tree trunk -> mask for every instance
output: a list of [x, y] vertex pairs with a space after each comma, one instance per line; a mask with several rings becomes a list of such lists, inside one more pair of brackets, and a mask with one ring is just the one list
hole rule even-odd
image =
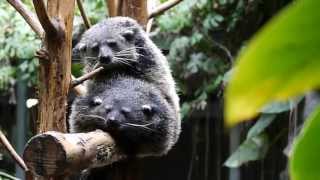
[[[38, 133], [49, 131], [53, 131], [66, 132], [66, 112], [67, 98], [71, 77], [71, 47], [74, 10], [75, 0], [48, 0], [46, 8], [43, 0], [32, 0], [39, 20], [45, 32], [44, 46], [48, 53], [48, 58], [40, 59], [39, 86], [39, 97], [38, 126]], [[64, 177], [48, 176], [49, 177], [37, 178], [35, 179], [64, 179]]]
[[[48, 0], [47, 5], [47, 15], [56, 29], [55, 33], [51, 32], [54, 30], [46, 24], [41, 18], [45, 14], [40, 14], [38, 9], [37, 13], [41, 23], [46, 32], [44, 45], [49, 54], [49, 60], [40, 60], [39, 87], [39, 97], [40, 103], [38, 117], [39, 124], [38, 133], [49, 131], [55, 131], [66, 132], [66, 114], [67, 96], [69, 88], [71, 71], [71, 48], [72, 32], [74, 8], [75, 0]], [[41, 1], [34, 0], [35, 8], [39, 3]]]

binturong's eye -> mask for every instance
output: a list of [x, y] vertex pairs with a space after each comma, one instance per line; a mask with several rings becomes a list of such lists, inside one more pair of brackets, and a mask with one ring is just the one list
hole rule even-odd
[[102, 104], [102, 99], [99, 97], [94, 97], [91, 101], [90, 105], [91, 104], [93, 106], [98, 106]]
[[77, 44], [73, 49], [72, 52], [73, 55], [81, 54], [81, 53], [86, 51], [86, 44], [82, 43]]
[[130, 41], [134, 39], [134, 32], [131, 30], [127, 30], [123, 32], [122, 35], [127, 41]]
[[108, 46], [112, 48], [112, 47], [116, 47], [117, 45], [117, 43], [115, 39], [109, 39], [105, 42], [107, 42]]
[[99, 50], [99, 43], [96, 42], [92, 44], [91, 49], [96, 52]]

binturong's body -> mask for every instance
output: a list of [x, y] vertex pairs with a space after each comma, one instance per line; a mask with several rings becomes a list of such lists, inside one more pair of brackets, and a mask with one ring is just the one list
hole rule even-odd
[[85, 65], [85, 72], [89, 72], [100, 66], [104, 67], [105, 71], [99, 74], [93, 79], [86, 82], [88, 94], [75, 100], [70, 117], [70, 128], [71, 132], [82, 132], [100, 129], [110, 133], [122, 147], [127, 154], [139, 157], [153, 155], [164, 155], [176, 142], [180, 133], [181, 123], [180, 116], [179, 99], [175, 88], [175, 84], [167, 61], [165, 57], [135, 20], [125, 17], [115, 17], [104, 20], [93, 26], [83, 34], [81, 39], [75, 47], [73, 52], [79, 55]]
[[101, 83], [94, 87], [94, 90], [90, 91], [86, 96], [77, 98], [73, 104], [70, 119], [71, 132], [88, 132], [96, 129], [100, 129], [110, 133], [124, 153], [131, 157], [141, 157], [153, 155], [162, 155], [168, 152], [172, 146], [178, 139], [180, 131], [180, 122], [177, 121], [175, 113], [166, 100], [162, 96], [161, 92], [153, 85], [142, 80], [129, 77], [119, 76], [115, 77], [106, 83]]
[[112, 18], [108, 18], [93, 26], [83, 34], [79, 43], [74, 47], [74, 53], [79, 55], [85, 66], [85, 72], [89, 72], [97, 67], [102, 66], [105, 68], [105, 72], [101, 73], [94, 79], [86, 82], [86, 85], [89, 91], [97, 85], [97, 83], [105, 83], [114, 79], [114, 76], [123, 75], [143, 80], [155, 86], [166, 100], [174, 112], [176, 121], [180, 122], [180, 116], [179, 99], [175, 89], [175, 85], [167, 60], [160, 50], [149, 38], [147, 34], [135, 20], [127, 17], [116, 17]]

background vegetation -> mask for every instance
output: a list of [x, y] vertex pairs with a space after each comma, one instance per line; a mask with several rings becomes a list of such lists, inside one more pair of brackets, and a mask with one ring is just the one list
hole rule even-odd
[[[168, 156], [160, 159], [146, 159], [144, 163], [145, 168], [144, 177], [156, 179], [228, 179], [232, 180], [247, 179], [288, 179], [287, 172], [287, 157], [283, 152], [287, 153], [290, 149], [293, 137], [298, 133], [299, 126], [303, 121], [303, 97], [293, 99], [280, 103], [273, 103], [258, 112], [262, 114], [256, 118], [251, 118], [257, 122], [246, 122], [225, 132], [223, 119], [224, 91], [229, 81], [235, 59], [240, 51], [245, 50], [249, 39], [272, 17], [282, 8], [290, 2], [290, 0], [185, 0], [177, 6], [163, 15], [157, 18], [150, 35], [159, 47], [169, 52], [167, 57], [178, 85], [181, 101], [183, 120], [183, 133], [179, 143]], [[37, 60], [33, 58], [34, 51], [40, 47], [40, 42], [18, 14], [6, 2], [0, 1], [0, 59], [0, 84], [1, 102], [3, 110], [0, 119], [0, 127], [10, 134], [12, 126], [17, 122], [8, 122], [5, 118], [16, 111], [14, 104], [11, 111], [5, 111], [10, 99], [16, 99], [17, 83], [22, 80], [26, 82], [29, 88], [28, 98], [34, 97], [37, 78], [36, 72]], [[87, 13], [93, 23], [105, 17], [105, 8], [103, 0], [92, 1], [86, 0], [84, 4]], [[0, 167], [4, 172], [15, 173], [9, 157], [0, 155], [0, 164], [7, 164]], [[81, 29], [81, 18], [75, 18], [75, 30]], [[74, 74], [80, 74], [78, 62], [73, 65]], [[172, 164], [169, 168], [167, 163], [169, 159]], [[249, 87], [245, 81], [241, 84]], [[17, 100], [9, 102], [15, 104]], [[162, 172], [167, 171], [169, 176]]]

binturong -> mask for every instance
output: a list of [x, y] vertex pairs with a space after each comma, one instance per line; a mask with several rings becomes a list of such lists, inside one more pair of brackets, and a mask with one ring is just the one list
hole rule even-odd
[[113, 78], [119, 75], [139, 79], [151, 84], [160, 91], [160, 93], [167, 102], [175, 115], [175, 120], [180, 124], [180, 114], [179, 99], [176, 92], [175, 83], [171, 73], [169, 65], [166, 58], [161, 51], [152, 41], [148, 36], [148, 35], [136, 21], [128, 17], [113, 17], [102, 21], [93, 26], [85, 32], [80, 40], [73, 50], [74, 56], [78, 56], [85, 65], [84, 72], [89, 72], [96, 68], [101, 66], [104, 67], [105, 71], [96, 76], [94, 79], [90, 80], [85, 83], [88, 91], [93, 91], [97, 85], [101, 83], [104, 84], [115, 79]]
[[83, 97], [79, 97], [73, 102], [69, 123], [71, 132], [88, 132], [96, 129], [100, 129], [109, 133], [115, 140], [122, 151], [130, 157], [159, 156], [167, 153], [178, 139], [180, 131], [180, 122], [176, 119], [175, 111], [164, 98], [160, 90], [152, 84], [140, 79], [124, 76], [114, 76], [112, 80], [100, 84], [96, 86]]
[[90, 28], [83, 34], [81, 39], [73, 50], [73, 57], [78, 56], [84, 64], [84, 69], [85, 73], [89, 72], [98, 67], [104, 67], [105, 70], [90, 80], [86, 81], [87, 94], [82, 97], [78, 97], [73, 104], [71, 115], [69, 121], [71, 132], [85, 132], [100, 129], [109, 133], [114, 137], [116, 141], [128, 155], [139, 157], [154, 155], [161, 155], [166, 154], [177, 141], [180, 133], [181, 126], [179, 100], [176, 90], [174, 81], [167, 60], [160, 50], [150, 39], [147, 34], [139, 24], [133, 19], [126, 17], [114, 17], [103, 20]]

